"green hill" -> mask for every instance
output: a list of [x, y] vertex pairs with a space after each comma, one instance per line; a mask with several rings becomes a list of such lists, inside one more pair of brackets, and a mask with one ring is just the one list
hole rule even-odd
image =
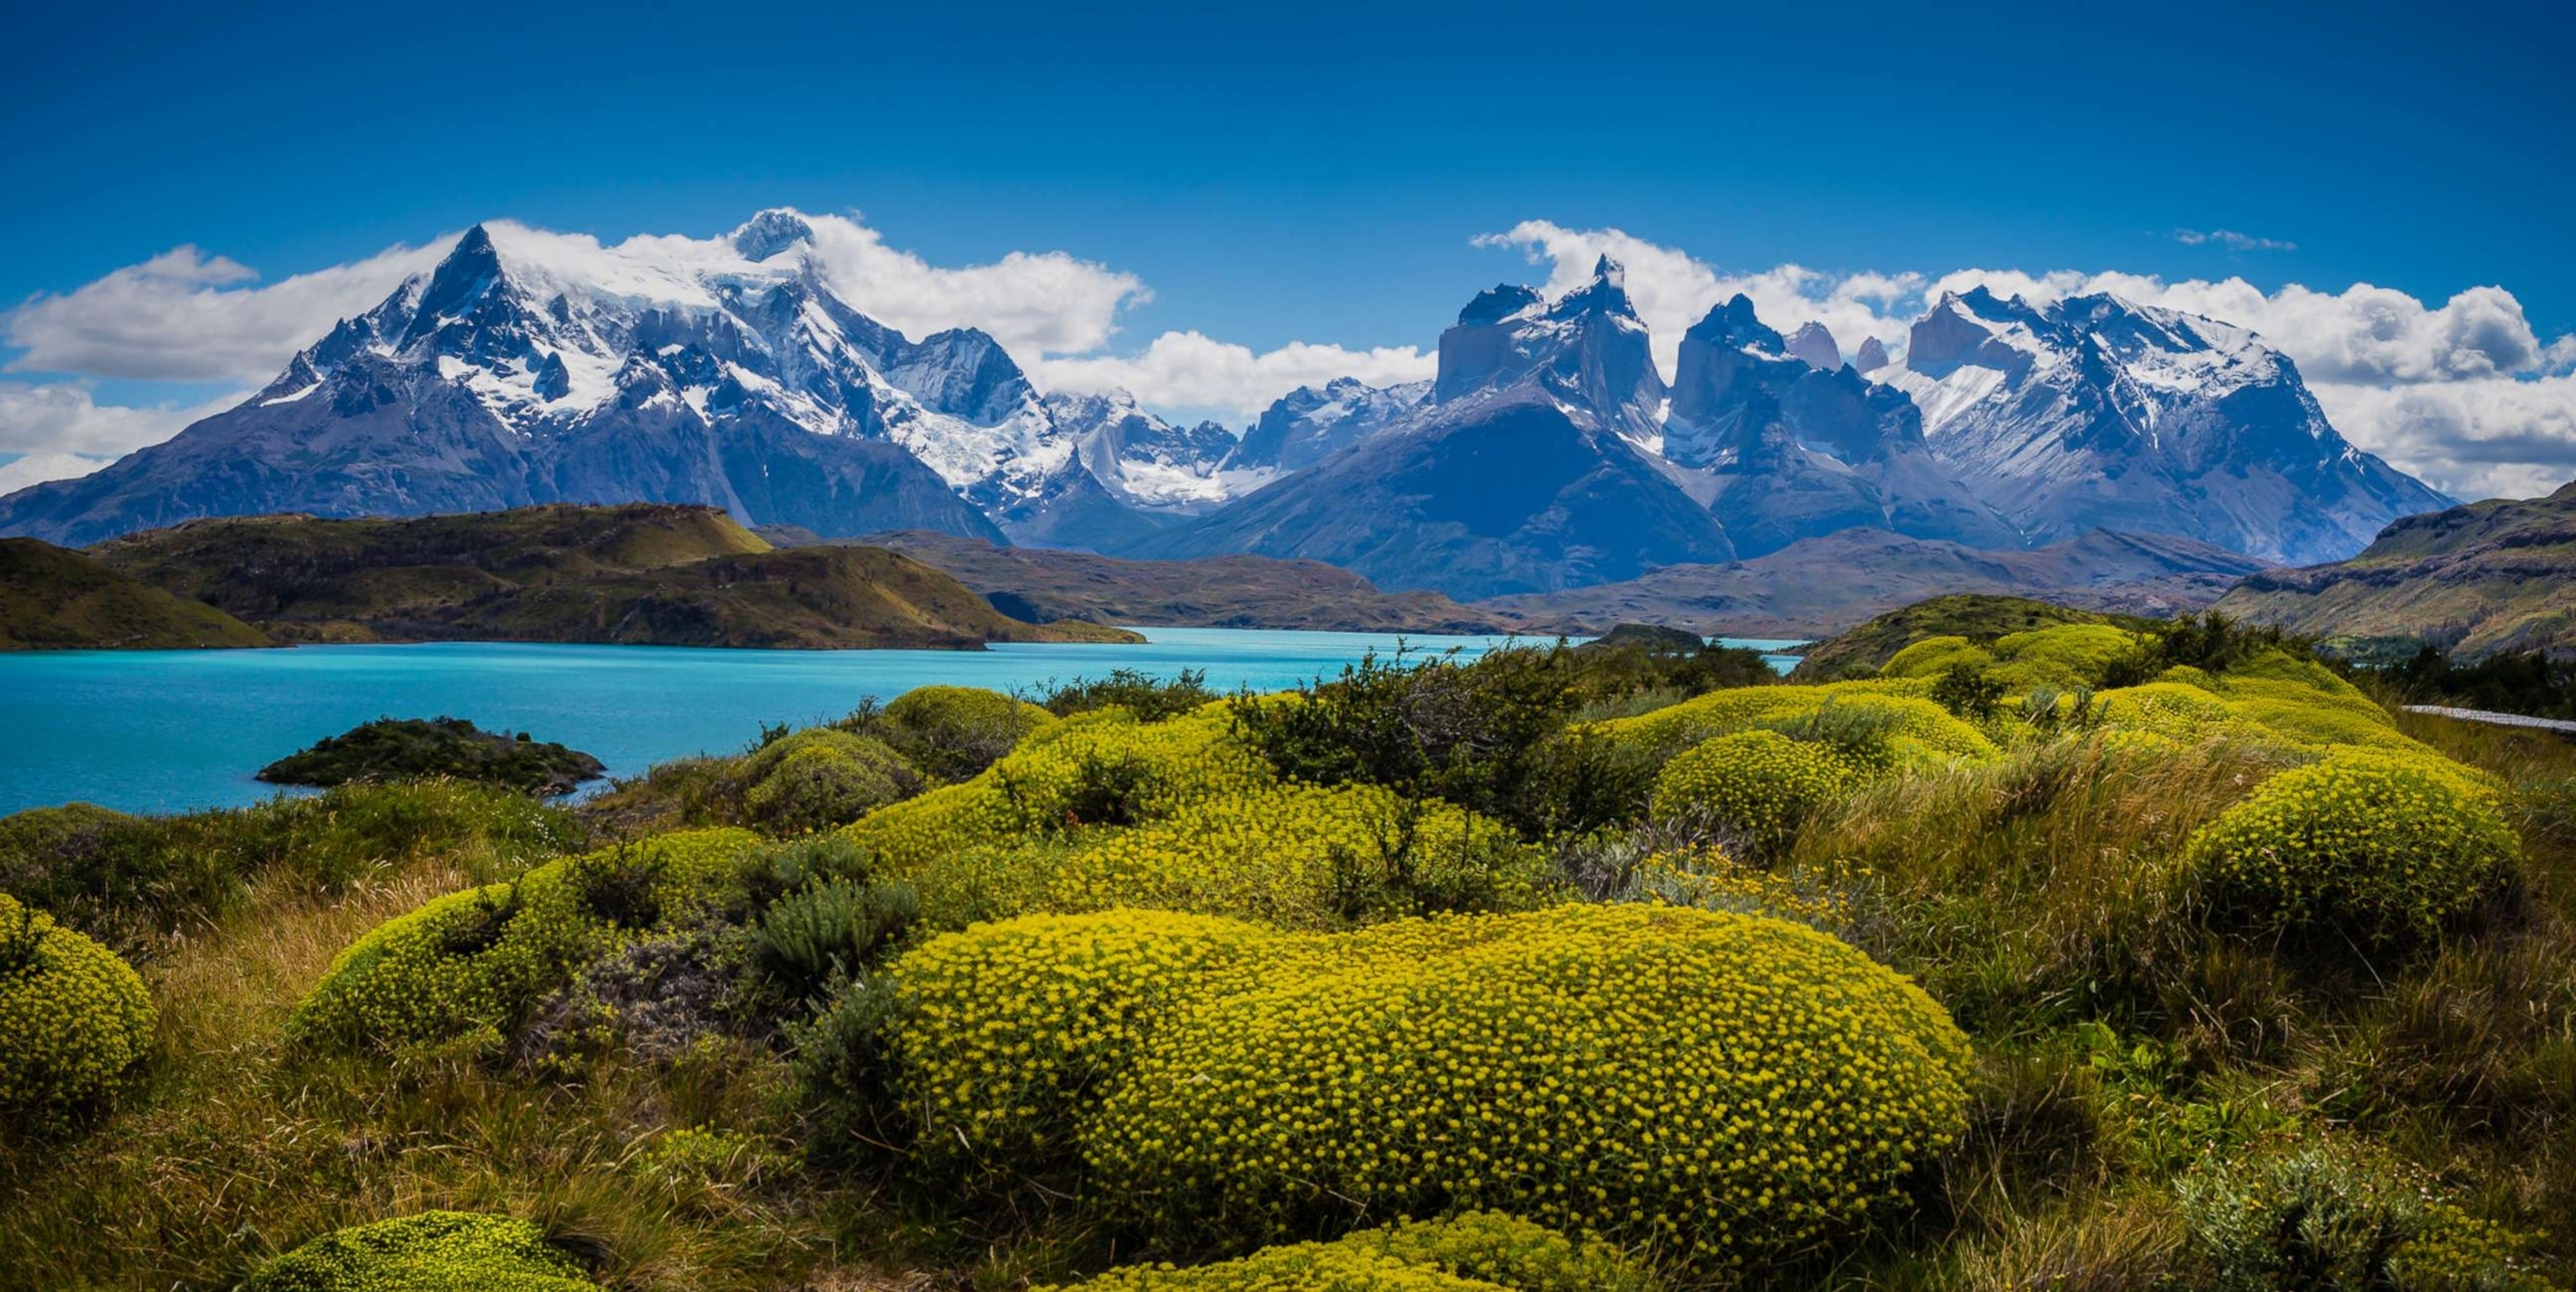
[[889, 647], [975, 648], [988, 641], [1129, 640], [1131, 635], [1089, 624], [1042, 628], [1011, 620], [957, 581], [895, 553], [865, 547], [778, 551], [715, 508], [635, 503], [608, 507], [557, 505], [502, 512], [395, 519], [328, 520], [301, 515], [202, 520], [112, 540], [92, 550], [101, 561], [137, 579], [200, 598], [289, 641], [487, 640], [822, 649]]
[[2246, 579], [2215, 606], [2224, 613], [2333, 640], [2403, 639], [2434, 645], [2466, 660], [2521, 650], [2576, 655], [2576, 482], [2543, 499], [2489, 501], [2397, 520], [2359, 555], [2338, 564], [2262, 572]]
[[167, 649], [264, 646], [272, 643], [262, 632], [209, 605], [177, 596], [124, 575], [89, 556], [29, 538], [0, 539], [0, 650], [53, 649]]

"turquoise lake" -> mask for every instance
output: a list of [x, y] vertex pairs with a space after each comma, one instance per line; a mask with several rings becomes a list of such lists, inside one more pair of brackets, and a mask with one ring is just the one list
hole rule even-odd
[[[1128, 667], [1163, 676], [1198, 668], [1213, 688], [1277, 689], [1397, 646], [1397, 635], [1153, 628], [1145, 645], [998, 645], [987, 651], [780, 651], [480, 643], [164, 652], [36, 652], [0, 654], [0, 813], [79, 800], [139, 813], [255, 803], [279, 791], [252, 778], [262, 765], [376, 717], [458, 716], [493, 730], [522, 731], [591, 752], [620, 777], [684, 754], [739, 752], [766, 723], [806, 724], [843, 715], [868, 695], [887, 699], [915, 686], [942, 682], [1014, 690]], [[1409, 648], [1479, 654], [1504, 638], [1407, 636]], [[1774, 653], [1795, 642], [1730, 641]]]

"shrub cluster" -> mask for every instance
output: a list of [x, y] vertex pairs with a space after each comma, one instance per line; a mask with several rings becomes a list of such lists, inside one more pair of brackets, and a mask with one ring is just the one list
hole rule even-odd
[[1832, 742], [1855, 765], [1874, 772], [1992, 759], [1998, 752], [1992, 741], [1975, 727], [1927, 699], [1932, 683], [1921, 679], [1883, 679], [1813, 685], [1788, 685], [1716, 692], [1648, 714], [1598, 724], [1598, 729], [1615, 741], [1636, 745], [1668, 758], [1704, 741], [1758, 728], [1777, 729], [1792, 737]]
[[911, 764], [881, 741], [832, 727], [809, 728], [770, 742], [744, 757], [734, 774], [740, 785], [744, 821], [774, 835], [790, 835], [836, 828], [856, 820], [871, 810], [919, 794], [924, 780]]
[[476, 1292], [599, 1292], [575, 1260], [547, 1243], [536, 1225], [506, 1216], [432, 1210], [410, 1216], [341, 1229], [312, 1240], [271, 1261], [240, 1286], [240, 1292], [425, 1292], [472, 1289]]
[[2469, 1216], [2383, 1152], [2327, 1138], [2238, 1160], [2212, 1156], [2176, 1183], [2197, 1286], [2216, 1292], [2270, 1292], [2284, 1288], [2492, 1289], [2496, 1292], [2545, 1292], [2550, 1285], [2523, 1267], [2524, 1237]]
[[1165, 1264], [1120, 1268], [1058, 1292], [1243, 1292], [1249, 1288], [1277, 1292], [1654, 1292], [1660, 1285], [1650, 1274], [1612, 1247], [1598, 1241], [1579, 1242], [1528, 1221], [1494, 1212], [1469, 1212], [1443, 1220], [1402, 1224], [1357, 1232], [1339, 1240], [1268, 1247], [1246, 1258], [1187, 1268]]
[[105, 1100], [150, 1044], [156, 1019], [147, 991], [133, 969], [101, 944], [0, 892], [0, 1114], [42, 1130]]
[[1233, 738], [1224, 708], [1213, 706], [1182, 717], [1147, 724], [1117, 708], [1089, 712], [1047, 727], [975, 778], [872, 813], [843, 833], [854, 843], [875, 855], [889, 877], [918, 881], [928, 870], [979, 849], [1020, 846], [1030, 840], [1096, 825], [1129, 825], [1163, 819], [1188, 802], [1271, 783], [1270, 768]]
[[1027, 735], [1054, 723], [1057, 717], [1039, 706], [987, 689], [934, 684], [907, 692], [884, 707], [879, 735], [921, 771], [943, 781], [959, 781], [978, 774], [1008, 754]]
[[955, 854], [914, 880], [942, 927], [1039, 911], [1069, 913], [1127, 907], [1227, 915], [1292, 928], [1327, 928], [1377, 918], [1443, 911], [1525, 909], [1539, 901], [1545, 880], [1545, 856], [1500, 825], [1438, 800], [1407, 800], [1379, 786], [1273, 786], [1202, 798], [1159, 820], [1127, 829], [1099, 831], [1063, 845], [1034, 841]]
[[2519, 846], [2490, 789], [2435, 755], [2343, 749], [2314, 764], [2278, 774], [2190, 840], [2184, 863], [2222, 913], [2261, 926], [2282, 928], [2331, 923], [2383, 944], [2423, 936], [2472, 907], [2508, 875]]
[[1799, 829], [1817, 812], [1841, 800], [1859, 781], [1859, 772], [1837, 748], [1821, 741], [1796, 741], [1776, 730], [1756, 729], [1711, 739], [1680, 754], [1666, 764], [1655, 785], [1651, 808], [1664, 819], [1699, 814], [1744, 846], [1755, 859], [1779, 856], [1793, 842]]
[[1664, 1248], [1711, 1268], [1806, 1249], [1900, 1196], [1911, 1174], [1959, 1130], [1966, 1041], [1929, 997], [1847, 945], [1801, 925], [1757, 916], [1628, 905], [1559, 907], [1523, 914], [1395, 922], [1348, 934], [1283, 934], [1228, 920], [1145, 912], [1028, 917], [937, 938], [892, 965], [894, 1084], [928, 1155], [970, 1154], [985, 1170], [1033, 1170], [1079, 1156], [1101, 1206], [1143, 1228], [1168, 1234], [1265, 1238], [1373, 1214], [1500, 1208], [1546, 1224]]
[[0, 891], [11, 892], [128, 955], [141, 955], [170, 932], [237, 909], [253, 880], [289, 880], [328, 892], [389, 862], [442, 853], [473, 867], [502, 871], [579, 847], [584, 833], [573, 817], [517, 793], [450, 782], [348, 786], [307, 798], [281, 798], [253, 806], [160, 817], [132, 817], [83, 804], [26, 811], [0, 819]]
[[444, 716], [429, 720], [382, 717], [267, 765], [258, 772], [258, 779], [269, 783], [326, 787], [358, 781], [388, 781], [442, 777], [493, 785], [530, 794], [561, 795], [603, 774], [605, 767], [597, 758], [558, 743], [535, 740], [527, 733], [484, 732], [468, 720]]
[[579, 967], [648, 931], [667, 929], [694, 911], [741, 901], [746, 863], [763, 847], [759, 836], [740, 829], [714, 829], [673, 834], [542, 865], [513, 881], [451, 894], [378, 926], [340, 953], [291, 1017], [290, 1030], [310, 1043], [395, 1047], [471, 1036], [496, 1046], [515, 1032], [541, 997], [567, 983]]

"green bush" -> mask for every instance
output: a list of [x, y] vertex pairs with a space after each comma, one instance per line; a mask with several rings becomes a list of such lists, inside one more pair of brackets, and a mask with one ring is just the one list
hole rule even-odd
[[79, 1111], [103, 1102], [150, 1045], [156, 1016], [143, 984], [132, 968], [101, 944], [0, 892], [0, 1107], [11, 1119], [40, 1130], [52, 1128]]
[[1127, 1267], [1076, 1284], [1063, 1292], [1235, 1292], [1257, 1288], [1273, 1292], [1652, 1292], [1660, 1286], [1653, 1277], [1613, 1248], [1597, 1241], [1577, 1242], [1544, 1227], [1497, 1212], [1471, 1212], [1444, 1220], [1410, 1223], [1357, 1232], [1334, 1242], [1269, 1247], [1242, 1259], [1189, 1268], [1161, 1265]]
[[2281, 1289], [2391, 1290], [2444, 1289], [2545, 1292], [2547, 1283], [2519, 1267], [2523, 1238], [2468, 1216], [2383, 1152], [2329, 1139], [2242, 1159], [2211, 1157], [2176, 1182], [2191, 1257], [2198, 1266], [2190, 1285], [2216, 1292], [2276, 1292]]
[[2438, 755], [2344, 749], [2314, 764], [2274, 775], [2244, 801], [2192, 836], [2184, 864], [2224, 916], [2262, 927], [2283, 928], [2331, 924], [2383, 944], [2423, 937], [2476, 904], [2508, 876], [2518, 851], [2517, 839], [2498, 811], [2493, 791]]
[[240, 1292], [596, 1292], [599, 1288], [570, 1256], [547, 1244], [536, 1225], [505, 1216], [432, 1210], [401, 1218], [345, 1228], [315, 1239], [267, 1263], [240, 1287]]
[[760, 967], [794, 999], [810, 998], [835, 977], [853, 974], [874, 964], [882, 950], [898, 941], [919, 916], [919, 901], [911, 887], [899, 884], [872, 884], [832, 879], [786, 894], [768, 905], [753, 933], [754, 952]]
[[400, 720], [385, 716], [262, 767], [257, 779], [277, 784], [329, 787], [353, 782], [446, 778], [491, 785], [524, 793], [560, 796], [603, 774], [605, 766], [593, 756], [557, 743], [536, 741], [526, 733], [484, 732], [468, 720], [450, 717]]
[[1205, 685], [1205, 670], [1182, 669], [1168, 681], [1132, 668], [1119, 668], [1100, 678], [1078, 678], [1067, 684], [1044, 683], [1042, 707], [1059, 718], [1112, 706], [1122, 708], [1141, 721], [1152, 722], [1192, 712], [1223, 697]]
[[961, 686], [933, 685], [910, 690], [886, 706], [880, 727], [885, 741], [923, 772], [945, 781], [964, 780], [985, 770], [1014, 749], [1022, 738], [1057, 721], [1056, 716], [1038, 706], [995, 691]]
[[495, 873], [579, 847], [584, 833], [573, 817], [517, 793], [450, 782], [348, 786], [303, 798], [281, 798], [250, 807], [156, 817], [128, 816], [85, 805], [33, 810], [0, 819], [0, 891], [8, 891], [126, 954], [141, 956], [170, 933], [239, 908], [253, 881], [285, 879], [328, 892], [385, 864], [431, 855], [449, 855], [470, 868]]
[[323, 1045], [394, 1047], [468, 1037], [495, 1047], [514, 1035], [542, 996], [565, 985], [582, 965], [650, 930], [666, 929], [693, 912], [742, 902], [747, 862], [761, 855], [763, 840], [746, 830], [719, 829], [677, 833], [539, 866], [513, 881], [447, 895], [376, 927], [340, 953], [291, 1017], [290, 1031], [304, 1041]]
[[1013, 1178], [1082, 1156], [1091, 1198], [1111, 1213], [1163, 1234], [1263, 1240], [1361, 1216], [1499, 1208], [1544, 1224], [1659, 1248], [1714, 1269], [1806, 1249], [1890, 1204], [1961, 1126], [1966, 1040], [1925, 994], [1844, 943], [1800, 925], [1756, 916], [1631, 905], [1569, 905], [1524, 914], [1401, 921], [1346, 934], [1283, 934], [1228, 920], [1142, 912], [1026, 917], [937, 938], [894, 962], [893, 1084], [925, 1150]]
[[741, 783], [744, 821], [777, 836], [819, 831], [847, 825], [874, 809], [919, 794], [923, 784], [921, 774], [882, 741], [830, 727], [810, 728], [771, 742], [745, 757], [734, 775]]
[[1743, 843], [1756, 858], [1777, 857], [1793, 842], [1800, 827], [1822, 809], [1841, 800], [1858, 783], [1858, 772], [1836, 748], [1821, 742], [1795, 740], [1767, 728], [1710, 739], [1667, 762], [1655, 786], [1651, 808], [1658, 819], [1679, 819], [1696, 815]]

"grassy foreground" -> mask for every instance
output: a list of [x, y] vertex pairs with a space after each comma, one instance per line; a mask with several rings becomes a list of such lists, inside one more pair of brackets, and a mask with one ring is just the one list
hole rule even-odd
[[[663, 767], [577, 813], [453, 784], [350, 786], [312, 800], [160, 821], [61, 811], [0, 821], [0, 885], [134, 962], [159, 1013], [147, 1056], [112, 1090], [53, 1130], [15, 1123], [0, 1147], [0, 1288], [228, 1288], [341, 1227], [441, 1210], [519, 1216], [600, 1286], [641, 1289], [1022, 1288], [1125, 1270], [1100, 1287], [2544, 1288], [2576, 1282], [2576, 743], [2386, 710], [2273, 642], [2188, 631], [2165, 643], [2082, 623], [2019, 636], [1926, 638], [1893, 653], [1880, 676], [1830, 687], [1761, 685], [1720, 657], [1533, 651], [1407, 670], [1370, 665], [1287, 698], [1224, 697], [1127, 678], [1066, 688], [1041, 705], [936, 687], [744, 754]], [[2226, 841], [2347, 783], [2397, 787], [2360, 803], [2406, 842], [2325, 854], [2326, 825], [2230, 853]], [[1747, 1079], [1706, 1056], [1749, 1044], [1770, 1073], [1717, 1106], [1693, 1090]], [[1854, 1045], [1917, 1033], [1853, 1085]], [[1877, 1092], [1809, 1120], [1798, 1088]], [[2331, 860], [2316, 872], [2234, 868], [2247, 857]], [[1399, 1072], [1415, 1036], [1449, 1057]], [[1378, 1227], [1455, 1214], [1453, 1231]], [[1351, 1145], [1434, 1166], [1369, 1165]], [[1368, 1001], [1411, 1000], [1400, 1027]], [[1192, 1154], [1241, 1133], [1258, 1149]], [[1837, 1032], [1845, 1007], [1883, 1021]]]

